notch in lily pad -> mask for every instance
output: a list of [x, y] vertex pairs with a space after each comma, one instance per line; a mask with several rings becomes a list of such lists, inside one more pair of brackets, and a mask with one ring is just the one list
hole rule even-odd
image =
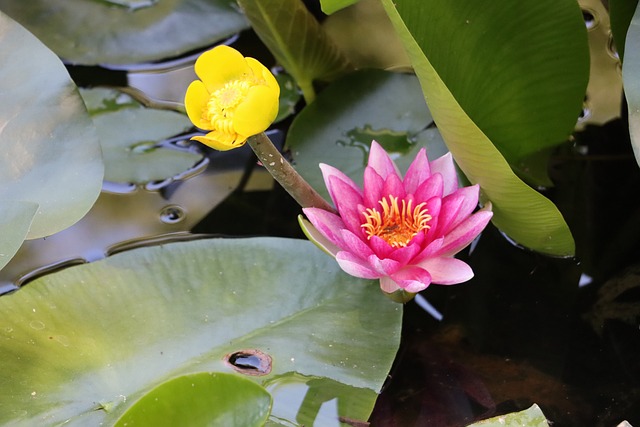
[[268, 354], [256, 349], [247, 349], [228, 354], [224, 358], [226, 364], [242, 374], [254, 376], [260, 376], [270, 374], [272, 367], [272, 359]]

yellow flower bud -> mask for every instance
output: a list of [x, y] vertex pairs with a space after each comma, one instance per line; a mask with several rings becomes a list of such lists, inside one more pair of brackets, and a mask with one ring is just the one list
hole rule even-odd
[[199, 79], [190, 84], [185, 94], [185, 105], [188, 117], [199, 128], [210, 132], [203, 136], [196, 136], [191, 138], [218, 150], [224, 151], [243, 146], [247, 138], [265, 131], [275, 119], [278, 112], [280, 88], [274, 76], [267, 68], [254, 58], [244, 57], [237, 50], [225, 45], [220, 45], [202, 54], [195, 63], [195, 71]]

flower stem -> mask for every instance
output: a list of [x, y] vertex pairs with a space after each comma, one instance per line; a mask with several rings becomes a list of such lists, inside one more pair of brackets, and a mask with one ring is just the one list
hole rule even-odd
[[294, 199], [301, 207], [313, 207], [322, 209], [331, 212], [335, 212], [335, 209], [330, 205], [305, 181], [282, 155], [265, 133], [262, 133], [248, 138], [248, 142], [262, 164], [274, 178]]

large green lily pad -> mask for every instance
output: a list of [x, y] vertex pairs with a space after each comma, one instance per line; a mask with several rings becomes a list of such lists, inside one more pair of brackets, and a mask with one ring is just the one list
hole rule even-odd
[[[36, 212], [29, 208], [22, 211], [25, 217], [13, 217], [17, 222], [11, 220], [3, 221], [0, 230], [4, 249], [8, 246], [18, 248], [24, 238], [32, 239], [50, 235], [66, 228], [78, 221], [90, 208], [98, 196], [102, 185], [103, 165], [97, 135], [76, 88], [60, 60], [25, 29], [0, 12], [0, 91], [3, 101], [0, 106], [0, 202], [8, 209], [19, 209], [6, 206], [14, 204], [37, 206]], [[3, 254], [10, 258], [14, 253]], [[16, 234], [17, 228], [24, 231]]]
[[[293, 407], [278, 402], [296, 401], [302, 377], [308, 389], [322, 391], [322, 396], [301, 401], [294, 417], [317, 413], [327, 418], [328, 406], [322, 411], [307, 406], [331, 401], [333, 422], [339, 416], [366, 421], [393, 360], [399, 344], [402, 307], [383, 296], [376, 282], [349, 277], [339, 269], [335, 261], [306, 241], [275, 238], [197, 240], [124, 252], [101, 261], [72, 268], [40, 278], [14, 293], [0, 298], [0, 358], [4, 363], [0, 375], [0, 423], [21, 426], [66, 423], [65, 425], [112, 425], [134, 402], [170, 378], [200, 372], [235, 373], [265, 386], [275, 397], [272, 423], [294, 423], [289, 417]], [[259, 369], [250, 369], [254, 354], [270, 362]], [[244, 355], [242, 363], [231, 364], [232, 356]]]
[[30, 30], [58, 55], [69, 62], [88, 65], [99, 64], [125, 64], [154, 61], [176, 56], [214, 43], [247, 28], [248, 24], [233, 2], [226, 0], [151, 0], [134, 1], [82, 0], [32, 0], [28, 1], [0, 0], [0, 9]]

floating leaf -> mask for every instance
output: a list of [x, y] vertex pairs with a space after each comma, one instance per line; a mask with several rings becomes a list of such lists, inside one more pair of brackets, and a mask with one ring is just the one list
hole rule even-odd
[[247, 28], [247, 22], [232, 2], [225, 0], [133, 0], [103, 1], [69, 0], [31, 0], [27, 2], [19, 2], [11, 0], [0, 0], [0, 9], [30, 30], [58, 55], [68, 62], [87, 65], [100, 64], [127, 64], [154, 61], [176, 56], [212, 44]]
[[433, 121], [420, 90], [419, 82], [415, 76], [375, 70], [362, 70], [346, 76], [336, 81], [324, 90], [313, 103], [307, 106], [296, 116], [287, 136], [286, 144], [291, 150], [296, 168], [311, 185], [324, 196], [328, 196], [318, 164], [327, 163], [339, 169], [361, 185], [371, 140], [376, 139], [390, 153], [401, 169], [406, 170], [420, 148], [426, 146], [429, 157], [434, 159], [446, 153], [446, 148], [437, 130], [430, 127]]
[[315, 79], [330, 80], [350, 69], [350, 65], [305, 6], [301, 0], [238, 0], [238, 4], [242, 7], [254, 30], [269, 49], [276, 59], [294, 78], [304, 94], [305, 99], [309, 104], [313, 99], [315, 95], [312, 83]]
[[[480, 127], [468, 115], [462, 102], [467, 99], [479, 98], [489, 103], [489, 98], [497, 97], [496, 91], [511, 93], [516, 90], [532, 91], [530, 86], [517, 84], [509, 86], [509, 80], [499, 79], [507, 88], [493, 88], [493, 79], [485, 76], [484, 84], [477, 80], [471, 85], [473, 70], [484, 72], [478, 63], [468, 63], [467, 55], [446, 55], [456, 60], [440, 64], [445, 75], [459, 86], [460, 94], [453, 94], [425, 53], [429, 52], [425, 38], [429, 33], [421, 30], [425, 26], [425, 15], [440, 16], [435, 11], [443, 13], [443, 20], [454, 24], [457, 29], [479, 25], [489, 29], [505, 22], [486, 20], [485, 12], [478, 10], [479, 15], [472, 15], [459, 4], [449, 10], [425, 9], [425, 3], [408, 0], [391, 1], [383, 0], [383, 4], [406, 47], [439, 130], [459, 166], [472, 183], [481, 185], [484, 199], [493, 202], [493, 223], [518, 243], [536, 251], [552, 255], [569, 256], [574, 253], [574, 242], [567, 224], [554, 204], [516, 177], [508, 164]], [[529, 17], [540, 8], [532, 4], [519, 2], [519, 8], [504, 8], [501, 3], [482, 2], [482, 6], [495, 13], [497, 8], [522, 17]], [[482, 114], [497, 114], [492, 120], [497, 128], [510, 126], [519, 127], [518, 122], [512, 122], [508, 115], [503, 116], [490, 109]], [[564, 17], [577, 5], [572, 0], [570, 8], [566, 2], [554, 2], [546, 8]], [[453, 33], [448, 30], [438, 37], [446, 37], [447, 47], [456, 42], [456, 38], [469, 38], [476, 33], [469, 35]], [[459, 75], [454, 72], [459, 66], [455, 61], [460, 61], [469, 75]], [[525, 148], [514, 148], [513, 152], [520, 156], [530, 150]], [[459, 52], [467, 52], [475, 48], [461, 44]], [[500, 63], [500, 69], [512, 70], [509, 62]], [[508, 27], [511, 31], [522, 30], [522, 25], [514, 27], [511, 22]], [[482, 50], [486, 56], [492, 54], [483, 47]], [[520, 35], [507, 33], [520, 40]], [[440, 5], [454, 5], [449, 1]], [[538, 42], [530, 41], [531, 45], [536, 46]], [[436, 54], [439, 61], [445, 60]], [[492, 56], [492, 61], [499, 59]], [[504, 117], [505, 123], [500, 122]]]
[[[4, 101], [0, 106], [0, 202], [5, 205], [17, 202], [19, 206], [5, 208], [13, 211], [20, 210], [26, 215], [35, 204], [38, 208], [30, 227], [27, 238], [32, 239], [50, 235], [69, 227], [85, 215], [100, 193], [103, 175], [103, 166], [97, 135], [76, 88], [63, 65], [57, 57], [22, 27], [0, 12], [0, 90]], [[22, 242], [13, 240], [23, 233], [17, 229], [24, 229], [26, 218], [14, 218], [17, 222], [3, 222], [2, 236], [12, 248]], [[9, 232], [14, 226], [16, 230]]]
[[[332, 419], [342, 416], [354, 419], [367, 419], [399, 346], [402, 307], [383, 296], [375, 282], [350, 277], [341, 271], [335, 262], [307, 241], [272, 238], [214, 239], [169, 244], [124, 252], [101, 261], [70, 268], [35, 280], [16, 292], [0, 297], [0, 311], [4, 319], [0, 329], [0, 358], [4, 363], [0, 375], [0, 423], [22, 426], [65, 423], [70, 426], [112, 424], [137, 400], [170, 378], [200, 372], [215, 372], [241, 374], [264, 386], [286, 391], [286, 383], [299, 384], [299, 374], [308, 380], [328, 378], [340, 386], [323, 385], [325, 399], [337, 399]], [[230, 355], [251, 354], [256, 349], [272, 359], [271, 371], [258, 372]], [[272, 391], [275, 397], [273, 417], [291, 422], [278, 399], [291, 397], [290, 393]], [[303, 402], [296, 413], [309, 413]]]
[[181, 425], [204, 426], [229, 426], [258, 427], [264, 425], [270, 412], [271, 397], [265, 389], [253, 382], [235, 375], [218, 373], [196, 373], [171, 379], [153, 389], [139, 400], [116, 422], [115, 427], [136, 426], [176, 426]]
[[81, 91], [84, 98], [91, 98], [88, 106], [99, 134], [105, 165], [105, 179], [109, 181], [143, 184], [152, 181], [159, 181], [167, 179], [186, 171], [202, 159], [202, 155], [185, 150], [172, 149], [166, 144], [162, 144], [163, 140], [184, 132], [193, 127], [186, 115], [171, 111], [144, 108], [129, 97], [112, 90], [100, 89], [91, 89]]

